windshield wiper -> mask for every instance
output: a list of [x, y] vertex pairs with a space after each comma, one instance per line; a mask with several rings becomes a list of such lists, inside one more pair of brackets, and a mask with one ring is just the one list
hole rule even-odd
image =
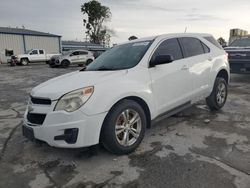
[[113, 67], [108, 67], [102, 66], [100, 67], [94, 70], [98, 71], [102, 71], [111, 70], [117, 70]]
[[114, 68], [115, 67], [108, 67], [103, 66], [99, 67], [95, 69], [87, 69], [87, 67], [85, 67], [79, 71], [106, 71], [113, 70], [111, 71], [116, 70], [119, 70]]
[[80, 71], [85, 71], [86, 69], [86, 65], [85, 67], [79, 70]]

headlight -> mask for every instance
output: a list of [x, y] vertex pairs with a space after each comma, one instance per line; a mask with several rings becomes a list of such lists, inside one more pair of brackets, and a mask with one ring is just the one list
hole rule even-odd
[[76, 90], [66, 94], [59, 99], [54, 110], [55, 111], [63, 110], [68, 112], [72, 112], [78, 109], [87, 102], [89, 98], [90, 98], [94, 91], [94, 87], [92, 86], [90, 87], [88, 87]]

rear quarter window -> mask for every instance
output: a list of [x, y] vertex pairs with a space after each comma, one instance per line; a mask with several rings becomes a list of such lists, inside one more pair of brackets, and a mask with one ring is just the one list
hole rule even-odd
[[222, 47], [217, 41], [214, 37], [210, 36], [206, 37], [202, 37], [211, 43], [215, 46], [219, 48], [220, 49], [224, 49]]

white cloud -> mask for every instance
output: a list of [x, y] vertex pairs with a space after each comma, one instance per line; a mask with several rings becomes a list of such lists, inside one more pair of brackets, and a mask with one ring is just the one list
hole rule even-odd
[[[237, 27], [250, 30], [250, 24], [249, 20], [250, 14], [249, 10], [250, 4], [250, 0], [211, 0], [207, 1], [193, 0], [184, 0], [180, 1], [170, 0], [102, 0], [99, 1], [110, 8], [112, 13], [112, 21], [106, 24], [116, 31], [116, 36], [111, 39], [113, 43], [121, 42], [127, 39], [130, 35], [134, 35], [141, 37], [166, 33], [183, 32], [186, 26], [189, 32], [205, 32], [213, 34], [216, 37], [222, 36], [228, 40], [229, 29]], [[82, 24], [82, 15], [80, 11], [80, 5], [87, 1], [73, 0], [45, 0], [41, 1], [25, 0], [1, 0], [0, 13], [0, 26], [10, 26], [14, 27], [23, 25], [30, 29], [53, 33], [62, 35], [64, 39], [68, 40], [73, 39], [84, 40], [84, 28]]]

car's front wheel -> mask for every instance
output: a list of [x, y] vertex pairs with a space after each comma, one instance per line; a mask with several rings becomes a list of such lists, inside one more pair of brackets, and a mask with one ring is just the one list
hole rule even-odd
[[208, 106], [212, 111], [221, 109], [224, 105], [226, 103], [227, 97], [227, 83], [225, 79], [221, 77], [217, 77], [214, 84], [213, 90], [209, 97], [207, 97], [206, 101]]
[[123, 100], [116, 105], [112, 108], [107, 116], [103, 125], [101, 136], [101, 141], [105, 148], [111, 152], [117, 154], [125, 154], [133, 152], [137, 148], [141, 142], [144, 136], [147, 122], [146, 121], [146, 117], [144, 111], [140, 105], [134, 101], [130, 100]]

